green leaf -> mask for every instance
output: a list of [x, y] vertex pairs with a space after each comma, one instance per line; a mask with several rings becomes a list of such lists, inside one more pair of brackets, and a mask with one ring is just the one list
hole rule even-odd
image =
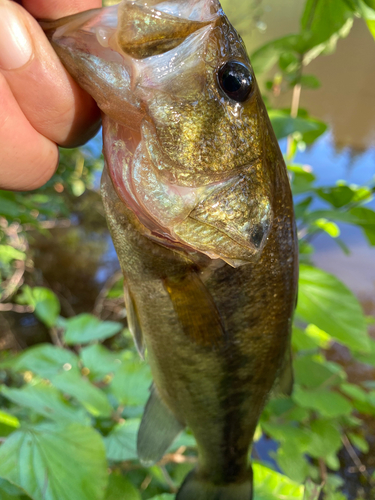
[[300, 41], [299, 35], [288, 35], [288, 36], [269, 42], [258, 49], [251, 55], [251, 62], [255, 72], [258, 75], [267, 71], [278, 62], [280, 56], [286, 52], [294, 51], [298, 52], [298, 48]]
[[367, 20], [366, 23], [370, 32], [375, 40], [375, 20]]
[[313, 225], [329, 234], [332, 238], [338, 238], [340, 235], [340, 230], [336, 223], [328, 221], [327, 219], [321, 218], [315, 221]]
[[73, 397], [90, 413], [95, 416], [109, 417], [113, 410], [105, 393], [93, 385], [86, 379], [81, 376], [80, 373], [74, 370], [70, 370], [59, 373], [50, 379], [51, 383], [56, 387], [65, 393]]
[[304, 496], [303, 500], [318, 500], [322, 489], [322, 485], [318, 485], [312, 482], [309, 478], [306, 482]]
[[97, 432], [90, 428], [77, 424], [60, 425], [52, 424], [43, 424], [32, 428], [14, 432], [0, 448], [0, 476], [26, 491], [33, 500], [102, 500], [104, 495], [107, 481], [107, 469], [104, 446], [102, 440]]
[[[18, 418], [4, 411], [0, 411], [0, 426], [3, 426], [7, 427], [12, 431], [19, 427], [20, 425]], [[0, 434], [3, 435], [5, 434]]]
[[13, 260], [24, 260], [26, 259], [26, 255], [25, 253], [20, 251], [9, 245], [0, 245], [0, 262], [5, 263], [3, 264], [8, 264]]
[[140, 423], [140, 419], [130, 419], [116, 425], [113, 429], [104, 439], [106, 451], [107, 459], [113, 461], [117, 461], [134, 460], [138, 458], [137, 451], [137, 434]]
[[35, 310], [35, 315], [49, 328], [55, 325], [57, 319], [60, 312], [60, 304], [55, 294], [50, 289], [42, 287], [37, 287], [31, 288], [25, 285], [22, 290], [22, 302], [31, 305]]
[[311, 423], [311, 440], [307, 450], [310, 455], [315, 458], [323, 458], [330, 454], [336, 453], [342, 446], [340, 430], [331, 422], [323, 420], [316, 420]]
[[58, 421], [75, 421], [86, 424], [89, 422], [88, 416], [82, 409], [76, 408], [69, 404], [59, 391], [53, 387], [42, 382], [35, 385], [27, 385], [20, 389], [10, 388], [2, 385], [1, 392], [7, 399], [20, 406], [28, 408], [45, 417]]
[[295, 351], [307, 351], [316, 350], [318, 346], [317, 342], [313, 339], [308, 336], [303, 330], [293, 326], [292, 341], [292, 345]]
[[370, 345], [365, 318], [358, 300], [338, 279], [322, 270], [306, 265], [300, 265], [299, 294], [296, 314], [308, 323], [314, 324], [340, 342], [353, 350], [368, 352]]
[[301, 19], [301, 26], [306, 42], [306, 48], [311, 49], [324, 43], [329, 41], [334, 36], [338, 36], [347, 23], [352, 20], [353, 12], [344, 0], [307, 0], [304, 12]]
[[277, 451], [276, 457], [278, 465], [281, 469], [289, 478], [298, 483], [304, 482], [309, 472], [309, 467], [301, 449], [295, 447], [295, 445], [287, 442], [282, 445]]
[[105, 500], [143, 500], [139, 492], [133, 485], [129, 480], [119, 473], [114, 472], [109, 475], [109, 482], [105, 496]]
[[342, 381], [342, 377], [340, 373], [338, 373], [327, 363], [323, 364], [316, 361], [310, 356], [297, 357], [294, 364], [295, 378], [297, 383], [303, 385], [308, 388], [317, 388], [323, 384], [327, 385], [327, 381], [331, 385], [335, 385]]
[[303, 500], [303, 486], [299, 485], [285, 476], [274, 471], [259, 464], [253, 464], [254, 480], [254, 500], [274, 500], [277, 498], [284, 498], [290, 500]]
[[19, 356], [9, 362], [4, 362], [2, 366], [10, 366], [17, 371], [22, 371], [29, 370], [43, 378], [49, 379], [53, 386], [78, 400], [88, 412], [95, 416], [109, 416], [112, 412], [112, 408], [105, 393], [93, 385], [85, 378], [81, 374], [78, 364], [78, 357], [70, 351], [47, 344], [43, 344], [28, 349]]
[[109, 391], [116, 397], [120, 404], [133, 406], [144, 405], [149, 396], [149, 390], [151, 383], [151, 375], [149, 366], [143, 362], [137, 359], [124, 359], [121, 365], [117, 371], [109, 387]]
[[88, 376], [90, 380], [96, 381], [100, 381], [107, 375], [117, 371], [122, 362], [120, 353], [115, 353], [110, 351], [100, 344], [94, 344], [81, 349], [81, 359], [83, 364], [89, 371]]
[[[300, 165], [288, 165], [288, 170], [293, 173], [292, 180], [292, 190], [294, 195], [305, 193], [307, 191], [313, 191], [313, 183], [316, 179], [315, 175], [310, 171], [309, 167]], [[299, 212], [296, 216], [297, 218], [302, 216], [311, 203], [312, 199], [311, 197], [303, 201], [299, 206]]]
[[148, 500], [174, 500], [175, 498], [175, 496], [170, 494], [160, 494], [162, 495], [158, 495], [154, 497]]
[[4, 191], [0, 191], [0, 215], [6, 217], [13, 219], [18, 217], [24, 211], [24, 207], [19, 205], [15, 200], [14, 193]]
[[348, 433], [348, 436], [353, 446], [357, 448], [360, 452], [364, 453], [368, 453], [369, 449], [369, 445], [368, 441], [361, 436], [353, 433]]
[[63, 371], [73, 369], [78, 370], [78, 357], [69, 350], [57, 347], [50, 344], [41, 344], [29, 348], [19, 355], [12, 359], [0, 363], [0, 367], [8, 368], [9, 367], [16, 371], [26, 371], [28, 370], [44, 378], [49, 378]]
[[8, 481], [0, 478], [0, 499], [3, 500], [28, 500], [29, 498], [24, 493], [21, 489], [13, 485]]
[[365, 207], [358, 207], [350, 210], [350, 216], [354, 217], [356, 221], [355, 223], [360, 226], [363, 230], [371, 246], [375, 246], [375, 211]]
[[87, 313], [83, 313], [67, 320], [66, 323], [66, 330], [64, 334], [64, 339], [66, 343], [71, 345], [78, 344], [85, 344], [97, 340], [102, 340], [111, 337], [120, 331], [124, 326], [120, 323], [109, 321], [101, 321], [93, 315]]
[[285, 51], [280, 54], [279, 61], [279, 65], [280, 69], [287, 73], [290, 73], [297, 70], [299, 66], [300, 62], [300, 60], [298, 56], [293, 52], [285, 52]]
[[300, 112], [298, 117], [295, 118], [291, 116], [288, 110], [269, 110], [268, 113], [277, 138], [279, 140], [283, 138], [296, 133], [300, 134], [302, 140], [307, 144], [311, 144], [327, 130], [327, 125], [323, 122], [314, 118], [310, 117], [305, 113]]
[[320, 329], [315, 325], [308, 325], [305, 331], [308, 336], [320, 347], [323, 349], [325, 349], [329, 348], [332, 343], [332, 337], [322, 330]]
[[269, 116], [276, 136], [278, 140], [288, 136], [297, 132], [303, 134], [307, 132], [316, 131], [317, 127], [315, 123], [307, 119], [303, 118], [295, 118], [291, 116], [285, 112], [280, 110], [269, 110]]
[[354, 199], [356, 192], [348, 186], [344, 185], [335, 186], [326, 188], [319, 188], [315, 190], [319, 197], [326, 201], [336, 208], [340, 208], [346, 205]]
[[310, 89], [316, 89], [320, 88], [321, 84], [321, 83], [317, 77], [313, 75], [302, 75], [301, 79], [301, 83], [302, 87]]
[[333, 418], [348, 415], [352, 412], [352, 407], [348, 400], [336, 392], [323, 388], [319, 388], [307, 390], [301, 388], [297, 386], [295, 389], [292, 397], [296, 404], [309, 409], [317, 411], [323, 416], [327, 418]]

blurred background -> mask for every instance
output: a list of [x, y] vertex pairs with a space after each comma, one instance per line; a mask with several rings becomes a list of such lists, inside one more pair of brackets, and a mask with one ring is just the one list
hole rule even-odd
[[[19, 427], [1, 419], [1, 413], [36, 425], [47, 419], [35, 402], [27, 404], [19, 391], [49, 382], [61, 392], [58, 397], [74, 409], [83, 407], [90, 415], [90, 425], [104, 436], [110, 477], [106, 500], [113, 500], [111, 493], [129, 488], [126, 499], [145, 499], [174, 492], [185, 472], [194, 465], [196, 453], [192, 436], [186, 433], [167, 461], [158, 468], [147, 470], [135, 465], [134, 437], [150, 379], [138, 361], [127, 326], [119, 265], [106, 224], [99, 189], [103, 161], [100, 133], [84, 147], [76, 150], [62, 150], [59, 171], [45, 187], [33, 193], [0, 192], [0, 347], [1, 351], [0, 380], [4, 388], [0, 397], [0, 433], [4, 440]], [[300, 31], [304, 13], [314, 2], [297, 0], [222, 0], [224, 10], [243, 38], [254, 63], [255, 72], [289, 168], [295, 200], [301, 246], [301, 263], [333, 274], [340, 281], [332, 281], [332, 295], [318, 304], [326, 316], [332, 311], [334, 321], [344, 321], [336, 309], [349, 308], [364, 337], [366, 329], [374, 337], [375, 293], [375, 225], [373, 196], [375, 176], [375, 42], [360, 11], [350, 17], [352, 24], [338, 36], [332, 29], [330, 45], [305, 68], [291, 50], [274, 48], [272, 41]], [[304, 403], [302, 397], [270, 403], [258, 429], [253, 457], [277, 473], [278, 488], [269, 486], [257, 493], [257, 500], [284, 498], [302, 500], [305, 481], [311, 477], [317, 485], [326, 484], [318, 498], [328, 500], [369, 500], [374, 497], [375, 443], [375, 363], [375, 343], [369, 338], [367, 350], [355, 343], [356, 328], [349, 325], [346, 339], [333, 331], [331, 326], [301, 310], [297, 316], [293, 345], [296, 361], [297, 387], [306, 390], [329, 389], [328, 397], [340, 396], [348, 406], [332, 415], [320, 400], [315, 406]], [[69, 386], [52, 382], [49, 373], [27, 360], [28, 349], [47, 344], [66, 350], [80, 357], [78, 375], [103, 393], [113, 407], [110, 413], [99, 404], [95, 408]], [[100, 341], [105, 348], [93, 363], [107, 363], [108, 369], [98, 375], [83, 352]], [[119, 395], [131, 371], [141, 388], [138, 398], [131, 394]], [[9, 489], [0, 480], [5, 500], [23, 498], [40, 499], [37, 495]], [[94, 337], [84, 335], [88, 323], [94, 332], [99, 320], [102, 330]], [[121, 454], [125, 436], [117, 438], [119, 430], [130, 440], [130, 452]], [[310, 385], [306, 379], [313, 371], [319, 381]], [[300, 91], [299, 112], [291, 106]], [[335, 9], [341, 0], [329, 0], [334, 18]], [[97, 500], [83, 492], [76, 500]], [[306, 500], [317, 500], [319, 493], [313, 490]], [[48, 351], [31, 351], [40, 360]], [[125, 368], [120, 374], [114, 367], [116, 362]], [[109, 353], [118, 353], [117, 358], [104, 358]], [[131, 430], [122, 427], [130, 418]], [[305, 284], [301, 283], [302, 293], [308, 295]], [[282, 487], [290, 493], [280, 497]], [[287, 449], [288, 440], [295, 448]], [[55, 411], [51, 400], [45, 401]], [[116, 453], [111, 447], [116, 440]]]

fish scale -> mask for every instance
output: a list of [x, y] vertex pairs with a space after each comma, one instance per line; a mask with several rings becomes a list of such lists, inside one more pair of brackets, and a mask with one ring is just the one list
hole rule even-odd
[[291, 192], [285, 166], [242, 41], [228, 21], [217, 0], [194, 0], [144, 3], [123, 0], [120, 5], [78, 14], [69, 18], [42, 24], [57, 53], [72, 75], [96, 100], [103, 113], [105, 167], [101, 189], [108, 224], [124, 275], [126, 304], [130, 328], [140, 354], [146, 353], [154, 381], [138, 434], [139, 459], [147, 466], [160, 460], [178, 433], [187, 425], [197, 439], [198, 466], [186, 477], [177, 495], [177, 500], [251, 500], [253, 496], [252, 473], [249, 452], [259, 416], [272, 391], [280, 384], [290, 394], [292, 379], [290, 345], [291, 323], [295, 305], [297, 274], [297, 244]]

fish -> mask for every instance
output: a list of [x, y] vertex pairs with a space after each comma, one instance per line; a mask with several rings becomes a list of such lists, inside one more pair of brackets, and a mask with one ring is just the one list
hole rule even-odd
[[137, 448], [140, 460], [146, 467], [159, 461], [179, 433], [188, 426], [197, 441], [198, 465], [188, 474], [177, 493], [176, 500], [251, 500], [253, 496], [253, 474], [249, 455], [259, 417], [272, 392], [290, 394], [293, 382], [290, 340], [298, 276], [297, 238], [290, 185], [283, 157], [273, 131], [244, 43], [225, 15], [218, 0], [125, 0], [110, 7], [88, 11], [54, 21], [40, 22], [62, 62], [80, 86], [93, 96], [102, 112], [104, 165], [101, 190], [107, 221], [124, 276], [124, 295], [129, 326], [141, 357], [147, 356], [154, 380], [138, 432]]

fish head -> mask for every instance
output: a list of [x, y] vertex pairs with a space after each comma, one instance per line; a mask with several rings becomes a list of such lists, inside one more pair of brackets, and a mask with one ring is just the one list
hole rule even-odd
[[275, 180], [279, 169], [274, 164], [280, 155], [244, 44], [224, 14], [217, 0], [124, 1], [118, 5], [86, 12], [43, 26], [64, 64], [81, 85], [95, 98], [103, 112], [103, 134], [105, 160], [117, 194], [137, 216], [146, 235], [164, 245], [193, 254], [197, 252], [236, 266], [258, 259], [268, 239], [273, 224]]

